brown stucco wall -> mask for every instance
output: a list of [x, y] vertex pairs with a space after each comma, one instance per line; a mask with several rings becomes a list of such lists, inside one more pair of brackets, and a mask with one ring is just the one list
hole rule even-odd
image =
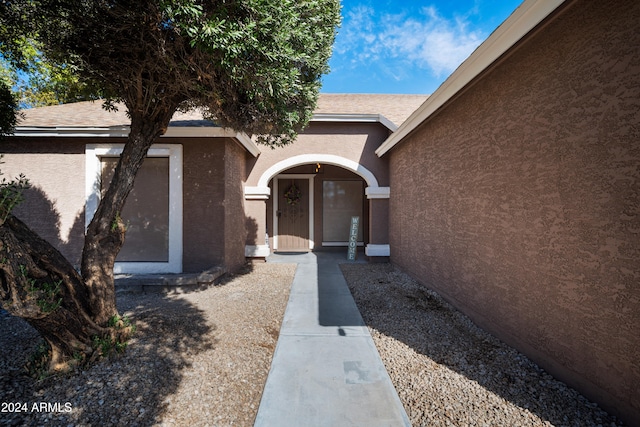
[[25, 201], [15, 209], [14, 214], [21, 219], [42, 237], [57, 247], [65, 257], [75, 265], [79, 266], [84, 237], [85, 169], [85, 141], [60, 139], [54, 141], [34, 138], [15, 138], [0, 142], [0, 153], [4, 154], [3, 163], [0, 167], [4, 178], [11, 180], [22, 172], [29, 180], [33, 187], [25, 192]]
[[[377, 158], [374, 152], [389, 135], [389, 130], [380, 123], [346, 122], [324, 122], [314, 121], [300, 134], [295, 142], [287, 146], [274, 149], [261, 147], [262, 152], [257, 159], [250, 159], [247, 163], [247, 186], [257, 186], [264, 173], [274, 165], [284, 160], [301, 155], [326, 154], [338, 156], [361, 165], [374, 175], [380, 187], [389, 186], [388, 158]], [[341, 165], [331, 165], [322, 163], [322, 169], [314, 181], [314, 235], [315, 249], [322, 249], [322, 179], [361, 179], [359, 175]], [[250, 232], [247, 241], [247, 245], [265, 245], [265, 232], [270, 235], [269, 245], [273, 245], [273, 203], [271, 197], [267, 200], [246, 200], [247, 214], [257, 226], [257, 240], [253, 239]], [[369, 214], [370, 200], [364, 199], [364, 217], [362, 221], [365, 243], [377, 238], [376, 242], [388, 243], [386, 237], [387, 217], [385, 209], [377, 209], [375, 217]], [[309, 164], [280, 170], [275, 173], [315, 174], [315, 164], [312, 155]]]
[[[244, 263], [244, 246], [247, 226], [243, 208], [243, 187], [246, 152], [231, 138], [163, 138], [158, 142], [183, 145], [183, 272], [199, 272], [215, 266], [224, 266], [231, 271]], [[33, 138], [19, 137], [0, 142], [0, 153], [4, 154], [4, 163], [0, 169], [8, 179], [24, 172], [34, 187], [26, 192], [26, 201], [14, 212], [39, 234], [57, 247], [75, 265], [79, 265], [84, 238], [84, 231], [86, 144], [105, 143], [124, 143], [125, 139], [47, 138]]]
[[377, 148], [388, 136], [388, 129], [379, 123], [345, 123], [313, 122], [298, 137], [295, 142], [287, 146], [273, 149], [260, 146], [261, 153], [258, 158], [249, 162], [247, 174], [247, 185], [255, 186], [263, 173], [270, 167], [278, 162], [294, 156], [305, 154], [330, 154], [343, 157], [361, 164], [375, 175], [380, 186], [388, 186], [388, 166], [387, 159], [380, 159], [374, 153]]
[[232, 271], [244, 262], [245, 222], [243, 207], [243, 193], [242, 184], [244, 172], [244, 152], [233, 140], [226, 138], [196, 138], [179, 140], [183, 145], [184, 176], [183, 183], [184, 198], [183, 215], [183, 231], [184, 251], [183, 272], [197, 272], [222, 264]]
[[541, 365], [633, 424], [640, 423], [640, 198], [640, 3], [633, 1], [603, 2], [577, 1], [522, 44], [513, 53], [391, 151], [390, 237], [392, 261], [440, 293], [484, 327], [529, 355]]
[[246, 180], [245, 171], [246, 160], [249, 155], [240, 145], [233, 141], [228, 139], [226, 143], [224, 160], [226, 173], [225, 178], [225, 197], [224, 201], [225, 215], [225, 224], [224, 228], [225, 236], [225, 266], [232, 271], [245, 264], [245, 243], [250, 232], [252, 239], [257, 232], [256, 222], [246, 216], [244, 208], [244, 189], [243, 184]]
[[370, 205], [369, 218], [370, 218], [368, 227], [371, 238], [370, 243], [375, 244], [389, 244], [389, 199], [370, 199]]

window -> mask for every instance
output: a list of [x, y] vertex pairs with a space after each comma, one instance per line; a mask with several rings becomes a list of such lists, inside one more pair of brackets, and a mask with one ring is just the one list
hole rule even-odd
[[[349, 237], [349, 232], [352, 216], [360, 216], [360, 225], [363, 224], [363, 181], [330, 181], [328, 180], [323, 182], [323, 243], [336, 242], [347, 244]], [[358, 231], [358, 241], [363, 242], [363, 230], [361, 225]]]
[[[148, 155], [136, 177], [135, 185], [126, 202], [121, 215], [127, 227], [125, 243], [116, 260], [114, 273], [177, 273], [182, 271], [182, 146], [173, 145], [154, 145], [149, 151]], [[90, 145], [86, 148], [87, 158], [87, 192], [86, 221], [87, 227], [95, 212], [100, 196], [110, 181], [123, 146], [119, 145], [110, 146]]]
[[[126, 225], [126, 235], [125, 242], [115, 262], [168, 262], [169, 258], [169, 159], [165, 157], [146, 158], [136, 177], [134, 187], [128, 197], [122, 212], [121, 217]], [[109, 157], [103, 157], [101, 161], [102, 165], [101, 194], [103, 194], [111, 180], [119, 158]]]

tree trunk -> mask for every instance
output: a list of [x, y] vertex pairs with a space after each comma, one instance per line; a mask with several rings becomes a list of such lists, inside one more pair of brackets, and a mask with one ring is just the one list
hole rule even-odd
[[93, 341], [95, 337], [102, 339], [113, 336], [110, 330], [99, 325], [92, 319], [87, 291], [81, 278], [71, 264], [50, 244], [32, 231], [18, 219], [10, 215], [0, 227], [0, 300], [4, 308], [13, 315], [23, 318], [35, 328], [49, 344], [51, 352], [47, 371], [61, 370], [75, 356], [78, 361], [94, 357]]
[[102, 196], [95, 214], [87, 229], [82, 256], [81, 273], [88, 290], [91, 309], [94, 321], [103, 326], [112, 316], [117, 315], [113, 270], [116, 258], [124, 242], [126, 227], [120, 216], [126, 200], [133, 187], [135, 177], [150, 147], [157, 137], [163, 134], [177, 106], [172, 108], [163, 108], [161, 112], [154, 115], [153, 120], [141, 114], [131, 114], [131, 128], [130, 133], [108, 189]]
[[108, 189], [102, 197], [96, 212], [86, 232], [80, 275], [66, 259], [50, 244], [41, 238], [18, 219], [9, 214], [3, 222], [0, 218], [0, 300], [2, 307], [14, 315], [23, 318], [35, 328], [47, 342], [51, 350], [45, 370], [56, 371], [74, 363], [92, 360], [108, 352], [119, 344], [127, 341], [132, 329], [120, 319], [116, 305], [113, 269], [116, 257], [124, 243], [125, 227], [120, 214], [134, 183], [134, 179], [151, 145], [165, 130], [178, 104], [169, 102], [168, 106], [158, 104], [150, 107], [152, 111], [130, 113], [132, 121], [130, 133]]

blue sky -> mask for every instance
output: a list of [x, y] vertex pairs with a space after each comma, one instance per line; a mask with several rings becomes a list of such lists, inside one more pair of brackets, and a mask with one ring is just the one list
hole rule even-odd
[[323, 78], [322, 93], [406, 93], [429, 94], [433, 92], [520, 4], [522, 0], [410, 0], [406, 1], [390, 0], [341, 0], [343, 21], [338, 33], [330, 62], [331, 72]]

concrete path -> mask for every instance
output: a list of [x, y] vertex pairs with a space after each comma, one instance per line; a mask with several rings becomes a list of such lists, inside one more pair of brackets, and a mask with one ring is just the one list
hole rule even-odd
[[261, 427], [372, 426], [410, 426], [410, 423], [340, 270], [337, 263], [346, 261], [346, 253], [275, 254], [269, 257], [267, 262], [298, 263], [276, 349], [254, 426]]

